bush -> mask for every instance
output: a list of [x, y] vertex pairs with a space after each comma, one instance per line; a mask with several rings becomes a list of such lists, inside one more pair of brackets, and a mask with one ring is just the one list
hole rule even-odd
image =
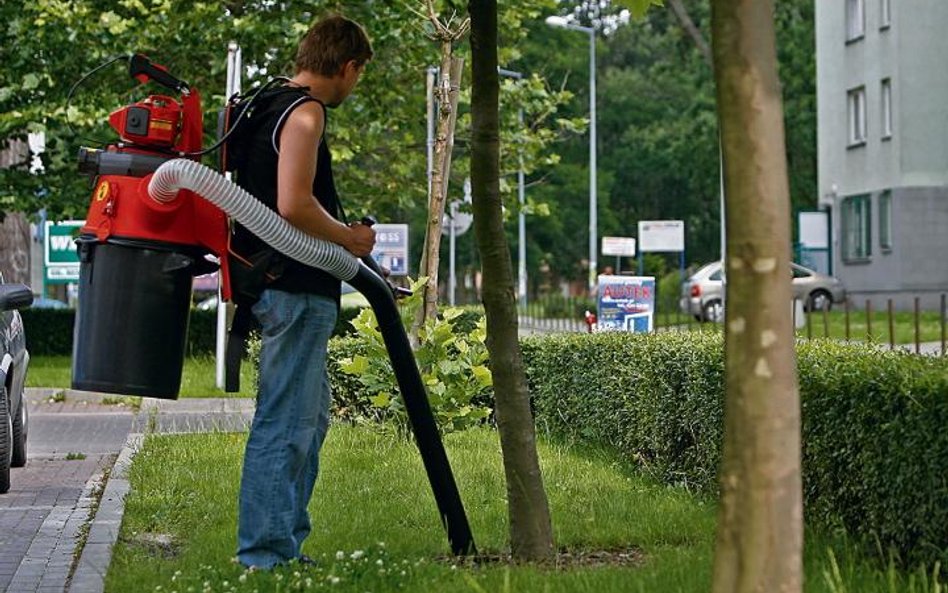
[[[803, 471], [805, 506], [808, 519], [826, 525], [843, 527], [850, 533], [895, 549], [909, 563], [936, 561], [948, 564], [948, 477], [948, 360], [882, 351], [874, 347], [813, 340], [797, 347], [803, 426]], [[654, 335], [604, 334], [527, 338], [522, 345], [539, 426], [559, 436], [603, 443], [629, 457], [647, 472], [665, 481], [714, 493], [723, 437], [724, 361], [720, 334], [687, 333]]]
[[[440, 429], [445, 432], [464, 429], [483, 422], [490, 414], [492, 376], [487, 364], [485, 319], [474, 312], [466, 312], [458, 308], [444, 308], [435, 319], [428, 320], [419, 332], [419, 344], [414, 354], [430, 406]], [[374, 312], [366, 308], [352, 322], [358, 333], [347, 338], [331, 340], [330, 349], [330, 372], [348, 375], [334, 381], [336, 415], [356, 420], [392, 420], [400, 433], [407, 435], [409, 427], [405, 409]], [[404, 324], [409, 325], [422, 301], [423, 293], [419, 282], [414, 288], [414, 295], [402, 301], [401, 312]]]
[[73, 330], [75, 315], [74, 309], [25, 309], [20, 312], [23, 321], [27, 349], [31, 356], [52, 356], [61, 355], [72, 356]]

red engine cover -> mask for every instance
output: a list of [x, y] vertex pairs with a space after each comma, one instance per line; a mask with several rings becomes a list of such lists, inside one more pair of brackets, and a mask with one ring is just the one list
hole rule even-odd
[[[228, 223], [226, 214], [214, 205], [190, 191], [182, 190], [175, 199], [168, 203], [158, 202], [149, 196], [147, 189], [151, 176], [139, 177], [116, 175], [100, 175], [92, 195], [86, 221], [81, 233], [94, 235], [104, 243], [109, 237], [140, 240], [175, 245], [188, 248], [203, 248], [220, 258], [224, 299], [230, 299], [229, 272], [227, 268]], [[168, 142], [164, 123], [154, 128], [154, 122], [171, 121], [174, 136], [166, 146], [174, 145], [174, 151], [182, 153], [200, 150], [202, 133], [202, 115], [198, 92], [192, 89], [191, 93], [183, 97], [183, 105], [167, 97], [153, 96], [142, 102], [114, 112], [109, 121], [128, 142], [134, 139], [121, 132], [128, 125], [128, 115], [131, 108], [147, 104], [153, 116], [149, 122], [148, 132], [143, 135], [154, 145]], [[145, 148], [114, 146], [109, 151], [168, 156], [167, 152], [159, 152]], [[148, 144], [135, 136], [134, 141], [139, 144]]]
[[109, 117], [110, 126], [117, 131], [123, 141], [139, 145], [172, 147], [176, 142], [181, 129], [182, 107], [174, 98], [161, 95], [152, 95], [137, 103], [126, 106], [111, 113]]

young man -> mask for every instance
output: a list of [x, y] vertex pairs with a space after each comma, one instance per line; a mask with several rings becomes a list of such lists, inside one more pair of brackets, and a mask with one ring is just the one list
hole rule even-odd
[[[319, 452], [328, 428], [331, 396], [326, 367], [327, 344], [336, 321], [340, 295], [340, 282], [328, 274], [289, 260], [281, 260], [279, 278], [269, 283], [252, 310], [261, 326], [262, 344], [257, 405], [245, 453], [239, 505], [238, 560], [244, 565], [266, 569], [293, 560], [303, 560], [301, 546], [311, 529], [307, 508], [319, 468]], [[324, 136], [328, 109], [340, 105], [352, 91], [372, 54], [371, 44], [360, 24], [335, 15], [316, 22], [299, 43], [295, 76], [282, 87], [264, 92], [255, 103], [249, 128], [241, 138], [241, 149], [247, 156], [236, 168], [237, 182], [299, 229], [318, 238], [340, 244], [356, 256], [367, 256], [374, 246], [375, 234], [371, 227], [340, 222], [338, 201], [331, 169], [331, 155]], [[244, 253], [255, 253], [266, 246], [239, 226], [232, 241]]]

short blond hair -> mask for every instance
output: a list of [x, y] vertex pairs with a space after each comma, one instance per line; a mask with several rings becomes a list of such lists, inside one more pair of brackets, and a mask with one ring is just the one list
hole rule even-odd
[[295, 62], [297, 73], [304, 70], [329, 77], [337, 75], [344, 65], [350, 61], [355, 61], [361, 67], [373, 57], [371, 43], [364, 29], [359, 23], [339, 15], [332, 15], [314, 23], [300, 42]]

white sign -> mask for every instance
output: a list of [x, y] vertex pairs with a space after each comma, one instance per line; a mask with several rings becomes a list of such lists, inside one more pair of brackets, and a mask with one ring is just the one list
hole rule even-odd
[[663, 221], [638, 221], [638, 232], [639, 250], [643, 252], [681, 252], [685, 250], [684, 229], [684, 221], [676, 220], [667, 220]]
[[408, 272], [408, 251], [409, 228], [407, 224], [377, 224], [372, 227], [376, 232], [376, 243], [371, 255], [381, 266], [389, 269], [392, 276], [406, 276]]
[[448, 211], [443, 214], [442, 223], [442, 235], [449, 235], [453, 227], [455, 236], [460, 236], [468, 231], [473, 221], [473, 214], [465, 212], [460, 210], [460, 204], [457, 200], [450, 203]]
[[829, 248], [829, 237], [828, 216], [827, 212], [798, 212], [799, 228], [799, 242], [804, 248], [815, 249], [825, 249]]
[[602, 255], [627, 256], [636, 256], [636, 239], [628, 237], [612, 237], [606, 236], [602, 238]]
[[78, 281], [80, 272], [79, 257], [74, 240], [80, 229], [86, 222], [82, 220], [73, 220], [54, 223], [48, 220], [45, 225], [44, 258], [45, 277], [48, 282], [59, 284]]
[[58, 265], [48, 267], [46, 271], [48, 280], [53, 281], [62, 281], [71, 282], [78, 281], [80, 277], [80, 267], [77, 263], [76, 265]]

